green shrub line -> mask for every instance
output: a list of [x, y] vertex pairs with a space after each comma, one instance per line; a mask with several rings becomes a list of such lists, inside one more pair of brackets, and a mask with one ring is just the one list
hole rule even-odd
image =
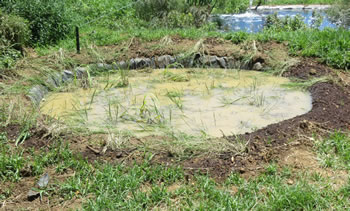
[[[71, 0], [58, 1], [50, 0], [36, 0], [32, 1], [22, 0], [5, 0], [0, 2], [0, 6], [11, 18], [6, 19], [9, 24], [0, 24], [0, 31], [14, 31], [18, 39], [15, 44], [22, 46], [26, 43], [37, 48], [41, 53], [43, 49], [53, 49], [62, 48], [75, 49], [73, 32], [74, 26], [80, 26], [83, 35], [82, 40], [84, 48], [84, 41], [98, 45], [105, 45], [116, 44], [133, 37], [139, 37], [147, 41], [159, 39], [167, 35], [179, 35], [183, 37], [194, 39], [206, 37], [222, 37], [230, 39], [236, 44], [252, 39], [264, 42], [269, 41], [288, 42], [290, 53], [297, 56], [317, 57], [323, 62], [336, 68], [349, 69], [349, 44], [349, 32], [343, 29], [328, 29], [321, 31], [304, 27], [300, 20], [291, 18], [280, 21], [271, 17], [273, 26], [257, 34], [247, 34], [243, 32], [231, 33], [219, 33], [214, 23], [204, 23], [210, 13], [229, 12], [241, 12], [246, 10], [248, 0], [238, 0], [234, 1], [222, 0], [215, 1], [163, 0], [141, 0], [137, 1], [125, 0], [116, 2], [111, 0], [79, 0], [75, 1]], [[11, 67], [19, 56], [18, 51], [7, 48], [1, 52], [3, 60], [3, 67]], [[299, 3], [334, 3], [334, 0], [300, 0]], [[26, 26], [31, 33], [27, 34]], [[287, 3], [281, 0], [280, 3]], [[347, 8], [346, 5], [340, 8]]]

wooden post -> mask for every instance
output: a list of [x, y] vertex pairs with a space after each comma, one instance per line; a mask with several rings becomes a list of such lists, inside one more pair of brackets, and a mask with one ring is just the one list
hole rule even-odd
[[75, 27], [76, 37], [76, 49], [78, 54], [80, 54], [80, 44], [79, 31], [79, 27], [77, 26]]

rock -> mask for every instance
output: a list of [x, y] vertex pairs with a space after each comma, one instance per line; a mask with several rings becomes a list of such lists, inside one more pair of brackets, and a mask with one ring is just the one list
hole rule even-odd
[[310, 75], [316, 75], [317, 71], [314, 69], [312, 69], [309, 71]]
[[147, 58], [137, 58], [135, 59], [134, 60], [134, 69], [140, 69], [144, 68], [152, 66], [151, 65], [151, 59]]
[[241, 65], [237, 65], [237, 63], [234, 58], [229, 58], [231, 57], [227, 58], [226, 57], [226, 62], [227, 68], [232, 69], [240, 68], [238, 67]]
[[152, 57], [150, 63], [150, 68], [155, 69], [156, 67], [155, 57]]
[[136, 69], [136, 61], [134, 59], [130, 59], [129, 63], [128, 64], [128, 68], [126, 69]]
[[258, 71], [262, 70], [263, 67], [261, 63], [259, 62], [258, 62], [254, 64], [253, 69], [253, 70], [257, 70]]
[[193, 61], [190, 56], [185, 57], [187, 56], [184, 54], [180, 54], [178, 55], [177, 55], [175, 59], [177, 63], [178, 63], [184, 67], [191, 67], [193, 63]]
[[74, 75], [71, 71], [65, 70], [64, 71], [62, 74], [62, 79], [63, 83], [70, 81], [74, 78]]
[[54, 80], [54, 81], [56, 85], [56, 87], [57, 87], [61, 86], [62, 82], [62, 78], [60, 74], [59, 73], [55, 73], [49, 76]]
[[27, 194], [27, 197], [28, 201], [33, 201], [40, 196], [40, 193], [32, 190], [29, 190]]
[[203, 65], [207, 67], [218, 67], [218, 61], [217, 63], [218, 57], [214, 56], [203, 56], [202, 58], [201, 56], [201, 61], [202, 65]]
[[121, 62], [117, 62], [116, 66], [118, 67], [115, 69], [127, 69], [128, 68], [128, 64], [124, 61], [119, 61]]
[[80, 79], [83, 78], [86, 73], [86, 68], [82, 67], [77, 67], [75, 70], [76, 77]]
[[217, 62], [221, 68], [226, 68], [227, 66], [226, 67], [226, 62], [225, 57], [220, 57], [222, 58], [218, 57], [217, 60]]
[[48, 88], [44, 86], [40, 85], [36, 85], [29, 91], [28, 96], [34, 104], [34, 105], [38, 106], [40, 103], [40, 102], [48, 92]]
[[157, 58], [156, 58], [155, 62], [157, 67], [160, 68], [165, 68], [170, 64], [174, 63], [176, 61], [174, 57], [172, 57], [169, 55], [163, 55], [165, 56], [161, 56]]
[[96, 65], [96, 68], [104, 70], [109, 70], [113, 69], [112, 65], [109, 64], [99, 63]]
[[39, 188], [44, 188], [48, 185], [50, 177], [49, 177], [48, 173], [45, 173], [39, 180], [37, 184]]
[[45, 82], [45, 83], [47, 86], [48, 87], [51, 89], [54, 89], [58, 87], [56, 83], [52, 77], [48, 77], [46, 81]]

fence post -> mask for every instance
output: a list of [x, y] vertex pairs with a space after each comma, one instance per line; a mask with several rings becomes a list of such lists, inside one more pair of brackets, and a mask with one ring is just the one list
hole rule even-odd
[[80, 54], [80, 44], [79, 31], [79, 27], [77, 26], [75, 27], [76, 37], [76, 49], [78, 54]]

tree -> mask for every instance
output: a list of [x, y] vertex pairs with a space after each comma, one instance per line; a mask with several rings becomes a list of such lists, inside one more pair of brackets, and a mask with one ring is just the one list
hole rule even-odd
[[331, 20], [339, 26], [348, 27], [350, 27], [350, 1], [348, 0], [342, 0], [340, 3], [336, 4], [330, 9], [329, 13]]

